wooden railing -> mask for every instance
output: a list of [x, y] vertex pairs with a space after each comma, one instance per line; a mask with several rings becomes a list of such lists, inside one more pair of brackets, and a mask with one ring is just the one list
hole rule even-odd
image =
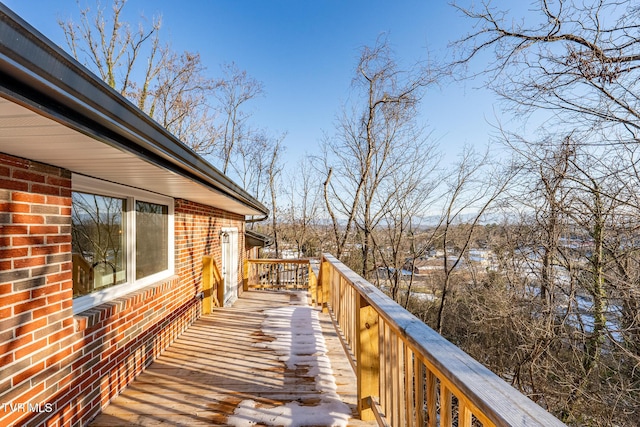
[[322, 255], [317, 288], [311, 291], [314, 298], [328, 310], [341, 335], [357, 376], [358, 410], [363, 420], [378, 420], [379, 425], [444, 427], [499, 426], [563, 426], [560, 421], [454, 345], [445, 339], [331, 255]]
[[250, 259], [246, 261], [245, 274], [246, 281], [245, 290], [252, 289], [285, 290], [309, 290], [313, 295], [316, 291], [317, 275], [313, 269], [313, 265], [309, 259]]

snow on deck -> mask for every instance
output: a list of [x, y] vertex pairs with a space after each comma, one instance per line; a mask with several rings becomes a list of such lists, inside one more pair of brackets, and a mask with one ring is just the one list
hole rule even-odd
[[274, 337], [273, 341], [257, 342], [254, 346], [273, 350], [278, 357], [285, 365], [287, 370], [297, 372], [300, 377], [313, 380], [318, 394], [318, 400], [312, 405], [303, 402], [293, 401], [280, 406], [260, 405], [252, 400], [242, 401], [228, 420], [231, 425], [241, 427], [259, 424], [296, 427], [305, 425], [346, 426], [351, 415], [351, 408], [341, 401], [334, 378], [317, 311], [306, 305], [306, 298], [300, 293], [295, 294], [300, 305], [278, 308], [265, 311], [266, 318], [262, 324], [262, 332], [265, 336]]

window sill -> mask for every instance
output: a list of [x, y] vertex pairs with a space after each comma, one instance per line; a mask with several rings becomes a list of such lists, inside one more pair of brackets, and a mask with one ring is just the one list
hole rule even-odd
[[179, 285], [179, 276], [173, 275], [164, 279], [116, 298], [110, 301], [102, 303], [96, 306], [83, 311], [74, 315], [75, 332], [80, 332], [94, 327], [102, 322], [141, 303], [155, 299], [159, 295], [166, 294]]

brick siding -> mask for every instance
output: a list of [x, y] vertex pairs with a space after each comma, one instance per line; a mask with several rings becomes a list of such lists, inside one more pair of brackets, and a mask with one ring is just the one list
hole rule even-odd
[[69, 171], [0, 153], [0, 425], [22, 425], [70, 427], [86, 424], [187, 328], [201, 314], [201, 303], [195, 296], [200, 290], [203, 255], [213, 255], [220, 264], [221, 258], [219, 233], [222, 227], [238, 227], [240, 249], [244, 248], [244, 217], [184, 200], [175, 200], [175, 276], [73, 316], [72, 309], [71, 204], [71, 175]]
[[242, 278], [244, 261], [246, 258], [244, 238], [244, 216], [224, 211], [197, 203], [182, 199], [176, 199], [174, 212], [175, 218], [175, 235], [176, 257], [175, 271], [180, 277], [188, 278], [198, 285], [198, 290], [201, 290], [201, 276], [202, 260], [205, 255], [213, 256], [218, 267], [221, 268], [222, 259], [220, 237], [221, 229], [227, 227], [238, 227], [239, 262], [238, 287], [240, 294], [242, 290]]

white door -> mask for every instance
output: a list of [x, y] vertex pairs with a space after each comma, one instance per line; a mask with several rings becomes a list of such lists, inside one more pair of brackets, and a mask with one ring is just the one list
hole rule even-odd
[[221, 233], [222, 249], [222, 275], [224, 283], [224, 306], [229, 306], [237, 299], [238, 291], [238, 228], [223, 228]]

